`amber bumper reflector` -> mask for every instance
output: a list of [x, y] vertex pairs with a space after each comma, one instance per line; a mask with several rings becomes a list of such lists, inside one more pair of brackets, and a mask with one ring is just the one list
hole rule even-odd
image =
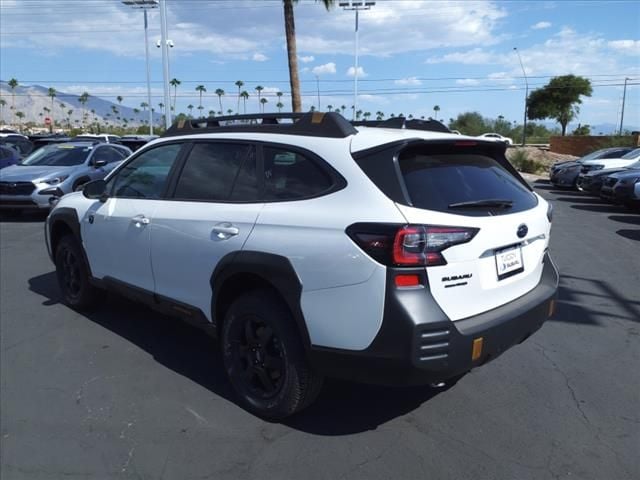
[[556, 300], [554, 299], [550, 302], [549, 306], [548, 317], [550, 317], [555, 313], [556, 305]]
[[472, 360], [474, 361], [480, 358], [482, 351], [483, 341], [483, 337], [478, 338], [474, 339], [473, 343], [472, 354]]

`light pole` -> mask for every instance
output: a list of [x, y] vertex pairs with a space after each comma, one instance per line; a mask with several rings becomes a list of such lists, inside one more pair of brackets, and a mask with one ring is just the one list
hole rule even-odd
[[[170, 66], [169, 49], [174, 47], [174, 44], [172, 40], [168, 39], [167, 39], [165, 43], [168, 48], [167, 51], [167, 60], [166, 58], [167, 66], [167, 71], [170, 71]], [[156, 46], [157, 48], [161, 48], [162, 44], [162, 42], [159, 38], [156, 42]], [[165, 113], [164, 114], [166, 119], [167, 105], [163, 108], [165, 109]], [[171, 112], [171, 107], [169, 104], [169, 109]]]
[[354, 90], [353, 113], [353, 120], [357, 119], [356, 118], [358, 87], [358, 43], [359, 21], [359, 11], [364, 10], [369, 10], [375, 5], [376, 1], [362, 1], [351, 0], [343, 2], [339, 2], [339, 6], [343, 8], [346, 11], [355, 11], [355, 58], [354, 81]]
[[527, 116], [527, 112], [528, 90], [528, 79], [517, 47], [512, 48], [516, 53], [518, 57], [525, 81], [525, 95], [524, 118], [523, 127], [522, 146], [524, 147], [526, 143], [526, 136]]
[[147, 10], [157, 8], [158, 6], [158, 0], [123, 0], [122, 3], [137, 9], [142, 9], [144, 13], [144, 24], [145, 46], [146, 70], [147, 94], [147, 100], [149, 111], [149, 134], [153, 136], [153, 114], [151, 106], [150, 68], [149, 59], [148, 36], [148, 21]]
[[170, 104], [169, 82], [170, 80], [168, 52], [167, 33], [167, 23], [166, 0], [160, 0], [161, 34], [161, 41], [163, 70], [163, 83], [165, 112], [165, 128], [170, 129], [172, 122]]
[[318, 75], [315, 75], [317, 86], [317, 93], [318, 111], [322, 110], [321, 109], [320, 96], [319, 77]]
[[623, 125], [624, 112], [626, 99], [626, 95], [627, 83], [630, 79], [631, 78], [626, 77], [624, 82], [624, 86], [622, 104], [621, 116], [620, 120], [619, 135], [620, 137], [622, 135]]

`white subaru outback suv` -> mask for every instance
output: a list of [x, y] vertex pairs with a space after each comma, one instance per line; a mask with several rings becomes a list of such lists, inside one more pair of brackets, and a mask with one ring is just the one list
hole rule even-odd
[[46, 220], [46, 239], [66, 304], [79, 309], [92, 307], [101, 289], [115, 291], [207, 328], [220, 339], [225, 369], [242, 405], [265, 418], [283, 418], [306, 407], [317, 397], [325, 375], [381, 384], [411, 385], [453, 381], [533, 334], [553, 312], [559, 276], [547, 252], [551, 225], [551, 206], [536, 194], [505, 159], [504, 144], [451, 134], [441, 123], [397, 120], [372, 126], [355, 126], [336, 113], [305, 114], [273, 114], [215, 118], [177, 123], [163, 136], [136, 152], [107, 178], [88, 183], [82, 191], [64, 196]]

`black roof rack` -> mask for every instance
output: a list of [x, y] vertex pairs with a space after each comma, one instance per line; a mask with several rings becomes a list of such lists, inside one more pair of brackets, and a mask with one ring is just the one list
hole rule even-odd
[[309, 112], [307, 113], [283, 113], [251, 114], [215, 117], [196, 119], [183, 119], [176, 122], [166, 131], [163, 137], [203, 133], [238, 132], [258, 132], [334, 138], [344, 138], [359, 132], [341, 114], [334, 112]]
[[378, 121], [360, 121], [350, 122], [355, 126], [364, 126], [378, 128], [407, 129], [429, 131], [448, 133], [452, 133], [450, 129], [446, 127], [443, 123], [433, 119], [424, 120], [420, 119], [411, 119], [409, 121], [406, 117], [394, 117], [386, 120]]

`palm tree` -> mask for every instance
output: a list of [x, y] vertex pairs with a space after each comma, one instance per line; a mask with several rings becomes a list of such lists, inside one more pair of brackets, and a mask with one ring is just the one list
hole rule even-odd
[[257, 90], [259, 106], [260, 108], [261, 100], [261, 93], [264, 89], [264, 87], [260, 85], [259, 85], [255, 87], [256, 92]]
[[[55, 96], [56, 98], [56, 92], [55, 88], [48, 88], [48, 96], [51, 97], [51, 108], [50, 113], [51, 111], [51, 116], [53, 117], [54, 101]], [[51, 119], [50, 130], [52, 130], [52, 127], [54, 123], [54, 119], [52, 118]]]
[[361, 115], [362, 115], [363, 111], [361, 110], [357, 110], [356, 113], [356, 120], [359, 120]]
[[223, 89], [219, 88], [215, 90], [215, 94], [218, 96], [219, 100], [220, 112], [224, 111], [223, 110], [223, 108], [221, 98], [225, 95], [225, 91]]
[[78, 99], [78, 101], [82, 104], [83, 112], [83, 122], [82, 126], [84, 129], [84, 116], [85, 116], [84, 112], [85, 104], [86, 104], [88, 100], [90, 95], [85, 91]]
[[278, 107], [278, 112], [281, 112], [281, 110], [284, 106], [284, 104], [283, 103], [279, 101], [276, 105], [277, 109]]
[[364, 112], [363, 116], [366, 122], [367, 120], [368, 122], [370, 115], [371, 117], [371, 112], [367, 112], [369, 111], [365, 112]]
[[241, 96], [241, 88], [244, 84], [244, 82], [240, 80], [239, 80], [235, 82], [235, 84], [238, 88], [238, 94], [237, 113], [239, 113], [239, 109]]
[[177, 92], [177, 88], [181, 83], [181, 81], [176, 78], [173, 78], [169, 83], [170, 83], [170, 85], [174, 87], [174, 99], [173, 110], [175, 111], [176, 106]]
[[341, 105], [340, 110], [341, 108], [342, 114], [344, 117], [344, 113], [346, 109], [346, 106], [345, 105]]
[[384, 116], [384, 112], [380, 111], [377, 111], [376, 114], [376, 120], [382, 120]]
[[[67, 112], [67, 119], [68, 127], [70, 130], [71, 126], [71, 118], [70, 118], [74, 110], [73, 109], [69, 109]], [[108, 113], [107, 115], [109, 115]]]
[[240, 96], [243, 100], [243, 111], [245, 115], [246, 113], [246, 102], [250, 95], [249, 94], [247, 91], [242, 91], [240, 95]]
[[333, 112], [333, 105], [329, 105], [331, 104], [327, 105], [327, 111], [331, 112], [332, 110]]
[[6, 102], [4, 99], [0, 98], [0, 123], [3, 123], [3, 112], [5, 105], [6, 107]]
[[205, 86], [203, 85], [198, 85], [195, 89], [199, 94], [199, 105], [198, 109], [201, 110], [202, 110], [202, 94], [206, 92], [207, 91]]
[[213, 110], [209, 110], [208, 113], [210, 117], [214, 117], [215, 115], [215, 111]]
[[232, 109], [228, 109], [227, 112], [228, 115], [230, 115], [234, 112], [233, 111]]
[[19, 111], [18, 111], [14, 113], [16, 114], [15, 115], [20, 121], [19, 125], [21, 126], [21, 122], [23, 117], [25, 116], [23, 112]]
[[[298, 73], [296, 40], [295, 33], [295, 26], [293, 6], [298, 0], [283, 0], [286, 38], [288, 61], [292, 101], [292, 108], [293, 112], [300, 112], [302, 107], [300, 96], [300, 85]], [[327, 10], [333, 5], [334, 0], [321, 0]]]
[[194, 107], [192, 104], [190, 104], [187, 106], [187, 110], [188, 109], [190, 113], [189, 116], [192, 117], [192, 111]]
[[205, 108], [201, 105], [200, 105], [196, 108], [198, 108], [199, 111], [200, 109], [200, 118], [204, 118], [202, 114], [202, 110]]
[[123, 97], [121, 96], [117, 96], [116, 99], [118, 102], [120, 106], [121, 106], [123, 99]]
[[262, 113], [264, 113], [265, 109], [266, 103], [269, 103], [268, 102], [267, 98], [261, 98], [260, 101], [262, 109]]
[[11, 78], [8, 83], [9, 88], [10, 86], [12, 97], [12, 104], [11, 109], [13, 112], [13, 117], [12, 122], [16, 121], [15, 120], [15, 88], [19, 85], [17, 79], [13, 78]]
[[433, 108], [434, 112], [434, 117], [437, 121], [437, 116], [440, 109], [439, 105], [435, 105]]

